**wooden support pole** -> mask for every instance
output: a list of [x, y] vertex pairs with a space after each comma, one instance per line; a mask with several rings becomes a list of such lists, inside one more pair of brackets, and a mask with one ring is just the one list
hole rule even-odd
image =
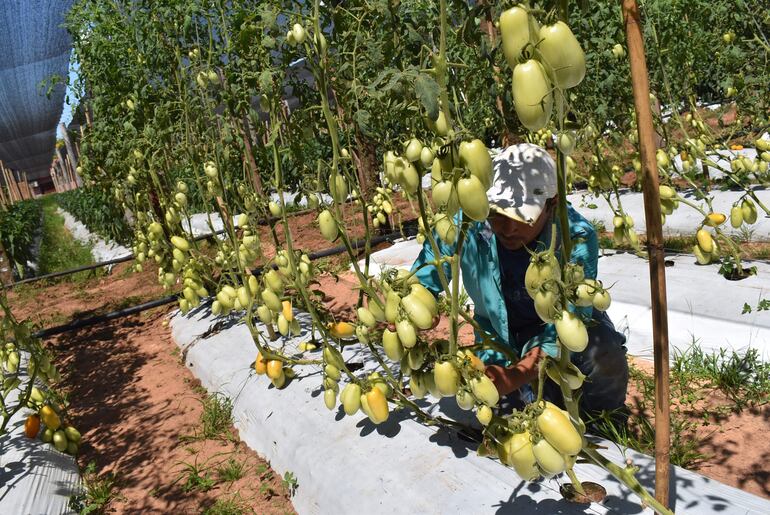
[[0, 240], [0, 286], [9, 285], [13, 282], [12, 269], [12, 265], [6, 252]]
[[12, 192], [14, 202], [19, 202], [17, 201], [23, 200], [14, 172], [10, 169], [3, 166], [3, 170], [10, 189]]
[[71, 186], [72, 179], [70, 171], [66, 161], [64, 157], [59, 148], [57, 148], [56, 153], [60, 169], [64, 178], [68, 185], [68, 189], [72, 189]]
[[1, 160], [0, 163], [0, 173], [6, 186], [7, 192], [9, 199], [9, 204], [14, 204], [15, 200], [14, 194], [11, 183], [10, 178]]
[[25, 186], [29, 195], [30, 200], [31, 199], [35, 198], [35, 194], [28, 178], [27, 172], [23, 172], [23, 174]]
[[241, 124], [242, 130], [241, 132], [250, 173], [249, 174], [250, 178], [256, 194], [260, 197], [264, 195], [263, 187], [261, 179], [254, 155], [253, 156], [252, 135], [248, 116], [244, 115]]
[[60, 127], [62, 130], [63, 140], [64, 140], [68, 156], [77, 187], [82, 187], [82, 181], [77, 171], [77, 158], [75, 154], [74, 148], [70, 139], [68, 132], [64, 123], [60, 123]]
[[6, 187], [9, 200], [9, 205], [14, 203], [16, 201], [10, 179], [10, 177], [7, 172], [1, 160], [0, 162], [0, 174], [2, 177]]
[[25, 182], [24, 182], [22, 173], [17, 171], [15, 175], [17, 186], [21, 195], [22, 199], [26, 200], [29, 199], [29, 195], [26, 186]]
[[52, 166], [49, 170], [49, 176], [51, 177], [55, 190], [56, 193], [59, 193], [59, 188], [54, 166]]
[[4, 187], [5, 182], [1, 176], [0, 177], [0, 206], [4, 207], [4, 208], [10, 205], [10, 201], [7, 198], [5, 192], [5, 185]]
[[670, 437], [669, 350], [665, 269], [655, 137], [649, 94], [649, 84], [640, 14], [636, 0], [622, 0], [622, 10], [626, 34], [635, 107], [643, 178], [643, 190], [650, 272], [654, 357], [655, 395], [655, 498], [664, 506], [669, 507]]

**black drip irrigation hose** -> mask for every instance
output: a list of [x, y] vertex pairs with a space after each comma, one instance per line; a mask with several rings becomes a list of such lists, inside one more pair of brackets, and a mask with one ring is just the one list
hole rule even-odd
[[[41, 330], [32, 335], [36, 338], [43, 338], [72, 331], [140, 313], [144, 311], [172, 303], [178, 301], [179, 296], [175, 294], [158, 299], [105, 314], [71, 321], [65, 324]], [[396, 239], [403, 237], [410, 237], [416, 234], [416, 229], [407, 229], [403, 232], [394, 232], [372, 238], [370, 242], [372, 246], [385, 242], [392, 242]], [[343, 253], [347, 250], [346, 246], [342, 245], [309, 254], [308, 256], [311, 261]], [[366, 240], [362, 239], [351, 242], [351, 247], [356, 250], [366, 245]], [[263, 268], [257, 267], [251, 271], [256, 276], [261, 275]]]
[[134, 259], [134, 254], [129, 254], [114, 259], [63, 271], [55, 272], [39, 276], [35, 276], [12, 283], [6, 286], [7, 289], [11, 289], [18, 286], [43, 280], [50, 279], [73, 274], [94, 269], [121, 263]]

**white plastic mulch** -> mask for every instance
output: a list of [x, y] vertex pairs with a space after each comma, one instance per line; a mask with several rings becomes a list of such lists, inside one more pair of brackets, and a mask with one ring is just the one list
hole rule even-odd
[[[603, 198], [597, 198], [587, 192], [579, 192], [568, 195], [568, 199], [577, 210], [589, 221], [601, 221], [608, 230], [612, 230], [612, 221], [614, 214]], [[693, 235], [703, 222], [703, 217], [696, 211], [689, 206], [681, 205], [672, 214], [667, 216], [663, 231], [664, 235]], [[643, 233], [646, 229], [644, 212], [643, 193], [626, 191], [622, 193], [620, 197], [624, 211], [634, 219], [634, 228], [639, 233]], [[714, 211], [723, 213], [729, 216], [732, 205], [743, 196], [743, 192], [733, 191], [712, 191]], [[765, 216], [764, 211], [758, 209], [758, 221], [752, 225], [743, 225], [750, 233], [751, 239], [757, 241], [770, 241], [770, 217]], [[764, 204], [770, 208], [770, 190], [756, 190], [755, 194]], [[741, 230], [733, 228], [727, 221], [720, 228], [728, 234], [742, 236]], [[705, 202], [696, 200], [690, 192], [680, 192], [682, 196], [688, 200], [705, 206]]]
[[[765, 360], [770, 360], [770, 311], [758, 311], [742, 314], [745, 302], [755, 309], [760, 298], [770, 298], [770, 264], [762, 262], [746, 262], [743, 266], [756, 266], [758, 274], [739, 281], [730, 281], [718, 274], [719, 265], [699, 266], [692, 255], [684, 254], [666, 257], [672, 266], [666, 267], [670, 347], [672, 360], [676, 352], [684, 352], [695, 342], [703, 351], [718, 351], [722, 348], [743, 351], [750, 347], [757, 349]], [[612, 304], [607, 312], [618, 330], [626, 334], [629, 354], [648, 359], [653, 357], [652, 343], [650, 283], [648, 262], [629, 253], [608, 253], [598, 260], [599, 279], [607, 286], [611, 286]], [[421, 250], [421, 246], [415, 240], [399, 241], [388, 249], [370, 255], [370, 273], [375, 276], [383, 266], [409, 269]]]
[[65, 229], [69, 230], [75, 239], [83, 244], [91, 247], [91, 254], [96, 263], [110, 260], [129, 255], [133, 252], [127, 248], [112, 241], [106, 241], [102, 238], [90, 232], [86, 226], [75, 218], [69, 213], [59, 207], [58, 214], [64, 218]]
[[[392, 412], [387, 422], [375, 427], [362, 413], [348, 418], [341, 410], [327, 411], [322, 399], [322, 374], [319, 366], [296, 366], [298, 376], [283, 390], [274, 389], [265, 376], [255, 376], [250, 367], [257, 352], [246, 327], [239, 323], [222, 323], [203, 308], [186, 315], [174, 315], [171, 330], [188, 366], [210, 392], [221, 392], [234, 401], [233, 419], [243, 441], [266, 458], [280, 475], [291, 471], [299, 483], [292, 500], [299, 514], [391, 514], [406, 513], [437, 514], [536, 514], [653, 513], [641, 507], [638, 499], [600, 468], [580, 463], [575, 469], [580, 480], [600, 482], [609, 492], [604, 502], [583, 506], [562, 501], [558, 488], [563, 477], [526, 484], [511, 470], [493, 459], [477, 457], [474, 445], [453, 431], [424, 425], [405, 412]], [[770, 502], [675, 466], [670, 473], [672, 506], [677, 513], [704, 514], [770, 514]], [[630, 451], [625, 457], [611, 442], [603, 442], [608, 448], [602, 452], [615, 463], [631, 458], [640, 469], [638, 478], [649, 489], [654, 482], [653, 462], [649, 457]], [[458, 409], [453, 399], [447, 398], [431, 411], [468, 423], [474, 416]], [[344, 354], [347, 361], [364, 361], [366, 371], [373, 365], [360, 344], [347, 346]], [[291, 352], [300, 341], [308, 340], [308, 316], [296, 314], [305, 329], [302, 335], [288, 342], [285, 349]], [[305, 353], [306, 357], [320, 359], [320, 352]]]
[[[77, 464], [72, 456], [57, 451], [51, 444], [47, 444], [38, 439], [28, 439], [24, 433], [24, 424], [28, 414], [26, 409], [11, 417], [8, 428], [9, 432], [0, 437], [0, 513], [10, 515], [53, 515], [74, 513], [69, 507], [70, 496], [80, 492], [80, 479]], [[10, 401], [14, 403], [16, 397], [12, 393]]]

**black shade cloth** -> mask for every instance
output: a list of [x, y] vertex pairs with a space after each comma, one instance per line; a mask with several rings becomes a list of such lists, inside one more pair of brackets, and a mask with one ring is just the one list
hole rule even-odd
[[41, 82], [56, 74], [66, 81], [71, 45], [69, 34], [63, 27], [64, 17], [72, 4], [72, 0], [0, 0], [0, 160], [11, 169], [27, 172], [29, 180], [34, 180], [48, 175], [56, 139], [56, 127], [60, 119], [65, 91], [65, 84], [58, 84], [51, 93], [50, 97], [45, 96], [47, 87], [41, 87]]

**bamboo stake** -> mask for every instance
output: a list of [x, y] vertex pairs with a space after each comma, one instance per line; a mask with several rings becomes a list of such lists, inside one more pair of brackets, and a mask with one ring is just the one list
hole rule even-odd
[[77, 171], [77, 158], [74, 151], [74, 148], [71, 141], [66, 127], [64, 123], [60, 123], [60, 127], [62, 130], [63, 140], [64, 140], [67, 153], [72, 171], [77, 187], [82, 187], [82, 181]]
[[57, 148], [56, 153], [62, 174], [66, 181], [69, 186], [68, 189], [72, 189], [71, 187], [72, 179], [70, 171], [66, 161], [59, 148]]
[[32, 199], [33, 195], [31, 187], [30, 187], [26, 172], [22, 172], [23, 182], [24, 189], [26, 190], [26, 194], [28, 199]]
[[256, 193], [260, 197], [264, 195], [262, 182], [253, 152], [252, 145], [252, 135], [250, 127], [250, 123], [247, 116], [245, 114], [242, 119], [241, 130], [242, 139], [244, 143], [247, 162], [250, 172], [249, 176]]
[[2, 161], [0, 161], [0, 173], [1, 173], [7, 189], [9, 200], [9, 205], [12, 205], [15, 201], [14, 194], [10, 180], [10, 177], [9, 177]]
[[13, 282], [12, 271], [12, 266], [7, 255], [5, 249], [0, 241], [0, 286], [5, 285], [9, 285]]
[[636, 0], [623, 0], [622, 9], [629, 56], [643, 176], [643, 189], [649, 259], [653, 332], [655, 385], [655, 498], [664, 506], [669, 507], [670, 437], [669, 374], [669, 351], [666, 286], [659, 189], [654, 129], [649, 94], [649, 83], [640, 15]]
[[9, 189], [12, 191], [14, 202], [22, 200], [21, 192], [16, 181], [14, 172], [10, 169], [3, 166], [4, 174], [5, 172], [6, 179], [9, 185]]
[[0, 173], [2, 176], [6, 186], [8, 194], [9, 200], [9, 205], [12, 205], [15, 201], [14, 194], [10, 180], [10, 178], [1, 160], [0, 162]]
[[55, 171], [55, 167], [53, 165], [49, 170], [49, 175], [51, 178], [54, 185], [55, 191], [57, 193], [59, 193], [59, 187]]
[[10, 205], [10, 202], [7, 200], [4, 189], [4, 180], [0, 180], [0, 206], [5, 207]]

